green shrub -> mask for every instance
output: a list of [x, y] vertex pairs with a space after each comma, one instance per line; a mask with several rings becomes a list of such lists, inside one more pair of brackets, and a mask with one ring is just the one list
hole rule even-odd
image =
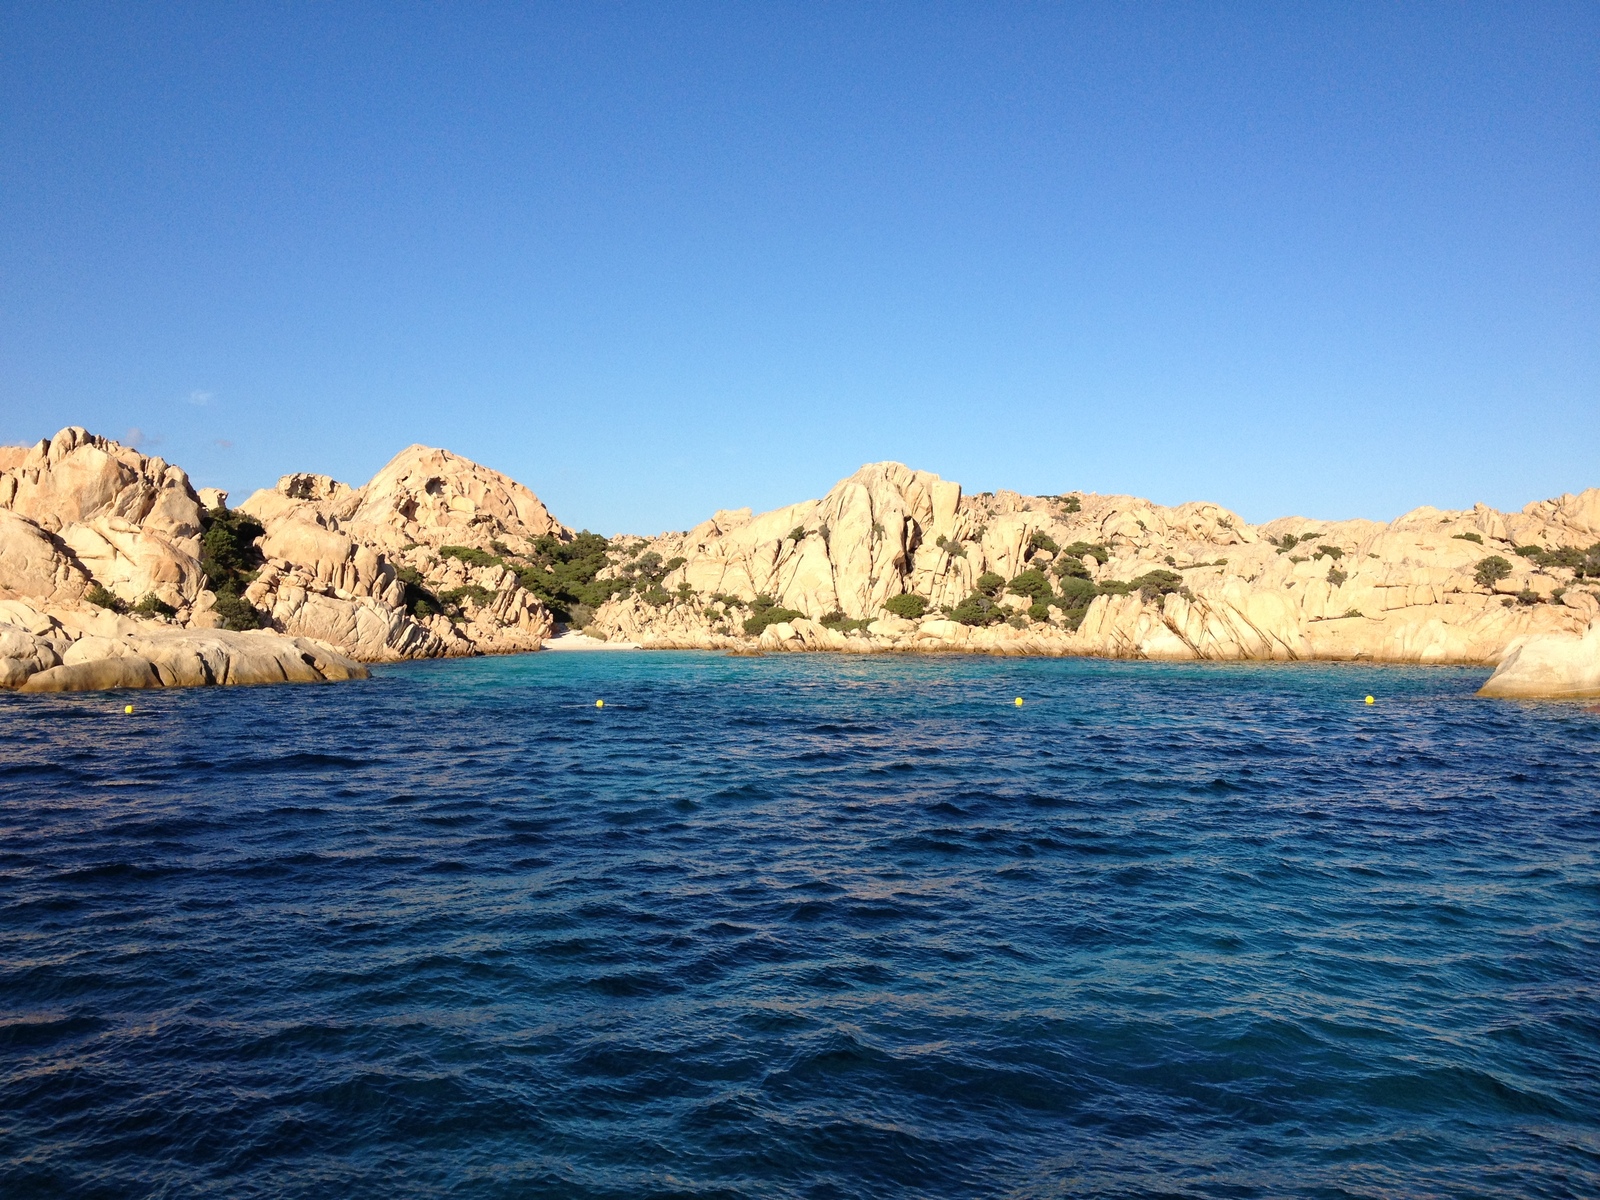
[[1006, 582], [1002, 577], [993, 572], [984, 572], [974, 584], [976, 592], [986, 596], [992, 597], [999, 592]]
[[907, 620], [917, 620], [927, 612], [928, 602], [925, 597], [911, 593], [904, 593], [897, 596], [891, 597], [884, 602], [884, 607], [894, 616]]
[[1027, 616], [1036, 621], [1045, 621], [1049, 620], [1050, 601], [1041, 599], [1034, 602], [1027, 611]]
[[1495, 583], [1511, 575], [1511, 566], [1507, 560], [1499, 556], [1490, 556], [1481, 560], [1477, 565], [1474, 576], [1479, 585], [1491, 589]]
[[834, 610], [820, 619], [819, 623], [825, 627], [842, 632], [848, 632], [865, 629], [870, 622], [866, 619], [854, 619], [847, 617], [841, 610]]
[[1268, 542], [1277, 548], [1278, 553], [1282, 554], [1293, 548], [1302, 540], [1299, 536], [1292, 534], [1285, 534], [1277, 538], [1267, 538]]
[[806, 615], [796, 610], [779, 607], [771, 597], [766, 595], [757, 595], [750, 605], [752, 615], [743, 622], [744, 631], [749, 636], [759, 636], [769, 625], [801, 619]]
[[667, 606], [671, 603], [672, 597], [664, 588], [658, 584], [649, 586], [641, 595], [645, 603], [658, 608]]
[[445, 606], [464, 608], [466, 602], [470, 601], [473, 606], [482, 608], [494, 598], [495, 593], [480, 585], [466, 584], [439, 593], [438, 597]]
[[1041, 530], [1035, 530], [1030, 534], [1029, 548], [1035, 551], [1043, 550], [1053, 554], [1058, 551], [1058, 547], [1054, 540]]
[[1515, 597], [1518, 603], [1529, 606], [1543, 603], [1543, 598], [1529, 587], [1524, 587]]
[[1600, 541], [1585, 549], [1573, 546], [1559, 547], [1546, 550], [1535, 547], [1518, 548], [1518, 553], [1530, 558], [1543, 568], [1565, 568], [1573, 570], [1578, 579], [1586, 576], [1600, 578]]
[[615, 595], [637, 588], [641, 593], [647, 592], [667, 574], [659, 555], [652, 551], [640, 553], [643, 543], [631, 547], [632, 560], [611, 579], [598, 579], [598, 573], [610, 564], [608, 539], [585, 530], [565, 542], [547, 534], [535, 539], [531, 553], [522, 557], [532, 562], [517, 572], [518, 583], [542, 602], [558, 620], [571, 626], [574, 607], [582, 605], [593, 611]]
[[1010, 614], [1008, 609], [996, 603], [990, 596], [980, 592], [974, 592], [952, 609], [950, 615], [953, 620], [971, 626], [987, 626], [1003, 620]]
[[1097, 543], [1088, 543], [1080, 540], [1072, 543], [1063, 548], [1061, 552], [1065, 555], [1079, 559], [1085, 556], [1093, 556], [1099, 564], [1103, 565], [1109, 560], [1110, 554], [1108, 549], [1105, 545]]
[[935, 546], [943, 551], [952, 558], [966, 558], [966, 548], [958, 542], [949, 539], [944, 535], [940, 535], [935, 542]]
[[664, 571], [669, 574], [686, 564], [687, 560], [684, 556], [675, 556], [664, 563]]
[[1343, 559], [1344, 552], [1341, 548], [1324, 544], [1320, 544], [1317, 548], [1318, 556], [1326, 556], [1335, 560]]
[[127, 612], [127, 604], [97, 582], [86, 591], [84, 598], [90, 604], [118, 613]]
[[158, 615], [169, 617], [176, 615], [175, 607], [162, 601], [154, 592], [144, 595], [133, 608], [133, 612], [141, 616], [154, 616]]
[[1052, 570], [1058, 577], [1063, 578], [1073, 577], [1087, 580], [1091, 577], [1089, 571], [1082, 563], [1080, 557], [1063, 556], [1056, 559], [1052, 566]]
[[1074, 576], [1062, 578], [1060, 589], [1060, 603], [1067, 611], [1086, 608], [1099, 592], [1095, 583], [1088, 579]]
[[506, 565], [502, 559], [491, 553], [470, 547], [455, 545], [440, 546], [439, 553], [441, 557], [458, 560], [470, 566], [479, 568]]
[[265, 627], [267, 623], [265, 616], [249, 602], [239, 595], [231, 592], [217, 592], [213, 610], [222, 620], [223, 628], [234, 631], [244, 631]]
[[1332, 586], [1341, 586], [1348, 580], [1348, 574], [1337, 567], [1330, 567], [1326, 577], [1327, 582]]
[[240, 631], [264, 627], [267, 623], [265, 615], [243, 598], [243, 591], [255, 579], [264, 558], [254, 542], [264, 534], [264, 528], [250, 516], [234, 510], [219, 507], [202, 514], [201, 565], [209, 587], [217, 597], [214, 608], [226, 629]]
[[1031, 569], [1020, 573], [1006, 585], [1006, 590], [1012, 594], [1027, 597], [1034, 601], [1047, 601], [1053, 598], [1054, 593], [1049, 580], [1041, 570]]
[[1347, 609], [1343, 615], [1346, 618], [1364, 618], [1364, 613], [1356, 608], [1352, 607]]
[[433, 592], [426, 587], [422, 575], [413, 567], [401, 565], [395, 568], [397, 577], [404, 586], [402, 605], [407, 613], [415, 618], [425, 618], [444, 611], [444, 604]]
[[1068, 514], [1078, 513], [1081, 509], [1081, 502], [1079, 497], [1075, 495], [1063, 495], [1056, 498], [1063, 504], [1063, 511]]
[[220, 595], [224, 592], [242, 593], [265, 559], [254, 543], [266, 531], [257, 521], [243, 513], [219, 507], [202, 514], [201, 566], [211, 590]]
[[1481, 545], [1484, 543], [1481, 535], [1475, 532], [1466, 532], [1461, 534], [1452, 535], [1455, 540], [1466, 540]]
[[798, 543], [804, 540], [807, 535], [807, 533], [803, 526], [796, 526], [788, 535], [788, 540]]
[[1177, 592], [1185, 591], [1181, 574], [1169, 570], [1157, 569], [1136, 578], [1130, 582], [1129, 591], [1138, 590], [1146, 600]]

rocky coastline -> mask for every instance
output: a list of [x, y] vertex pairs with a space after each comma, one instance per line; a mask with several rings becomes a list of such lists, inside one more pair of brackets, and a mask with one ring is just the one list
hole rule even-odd
[[1257, 526], [1210, 502], [1164, 507], [1132, 496], [965, 494], [959, 484], [894, 463], [869, 464], [818, 498], [769, 512], [721, 511], [690, 531], [606, 539], [562, 525], [527, 486], [440, 448], [409, 446], [360, 488], [316, 474], [291, 474], [232, 509], [225, 493], [194, 489], [183, 469], [73, 426], [30, 447], [0, 447], [0, 686], [25, 691], [355, 679], [376, 661], [536, 651], [562, 630], [591, 644], [740, 651], [924, 652], [1100, 656], [1171, 661], [1312, 660], [1471, 664], [1498, 668], [1484, 695], [1600, 697], [1600, 488], [1530, 504], [1520, 511], [1418, 509], [1389, 523], [1285, 517]]

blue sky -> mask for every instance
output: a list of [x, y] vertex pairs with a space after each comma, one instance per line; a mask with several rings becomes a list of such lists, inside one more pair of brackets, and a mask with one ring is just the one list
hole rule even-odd
[[818, 494], [863, 462], [893, 457], [979, 489], [1131, 491], [1167, 503], [1210, 498], [1259, 521], [1287, 513], [1388, 518], [1419, 504], [1507, 506], [1600, 483], [1600, 8], [1593, 4], [688, 5], [197, 5], [4, 5], [0, 23], [0, 442], [31, 441], [69, 423], [128, 437], [238, 497], [295, 469], [362, 482], [406, 443], [440, 444], [522, 479], [567, 522], [609, 533], [688, 527], [721, 506], [771, 507]]

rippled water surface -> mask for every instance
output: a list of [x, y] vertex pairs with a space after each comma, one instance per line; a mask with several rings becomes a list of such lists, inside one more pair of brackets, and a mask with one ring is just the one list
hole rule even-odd
[[25, 1196], [1587, 1196], [1600, 1194], [1600, 713], [1473, 699], [1483, 671], [881, 657], [546, 654], [391, 667], [358, 684], [0, 699], [0, 1195]]

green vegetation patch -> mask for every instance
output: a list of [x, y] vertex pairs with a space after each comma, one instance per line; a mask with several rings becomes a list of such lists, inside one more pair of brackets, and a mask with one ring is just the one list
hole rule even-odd
[[835, 610], [820, 618], [819, 623], [825, 627], [842, 632], [850, 632], [865, 629], [870, 622], [868, 619], [854, 619], [850, 618], [840, 610]]
[[990, 596], [980, 591], [975, 591], [951, 610], [950, 618], [966, 625], [979, 627], [993, 624], [1007, 619], [1010, 610], [996, 603]]
[[1509, 576], [1512, 571], [1511, 564], [1504, 558], [1497, 555], [1487, 557], [1479, 561], [1475, 569], [1474, 578], [1481, 587], [1492, 588], [1495, 583]]
[[217, 507], [202, 514], [201, 565], [209, 587], [217, 597], [214, 609], [226, 629], [240, 631], [263, 627], [267, 623], [265, 616], [243, 597], [243, 592], [256, 577], [265, 558], [254, 542], [266, 532], [258, 522], [240, 511]]
[[749, 636], [759, 636], [769, 625], [801, 619], [806, 615], [796, 610], [779, 607], [771, 597], [765, 594], [756, 596], [749, 606], [752, 615], [743, 622], [744, 632]]
[[1481, 535], [1475, 532], [1466, 532], [1457, 534], [1451, 536], [1456, 540], [1466, 540], [1481, 545], [1484, 543]]
[[907, 620], [918, 620], [928, 611], [928, 602], [925, 597], [911, 593], [906, 593], [886, 599], [883, 606], [894, 616]]

